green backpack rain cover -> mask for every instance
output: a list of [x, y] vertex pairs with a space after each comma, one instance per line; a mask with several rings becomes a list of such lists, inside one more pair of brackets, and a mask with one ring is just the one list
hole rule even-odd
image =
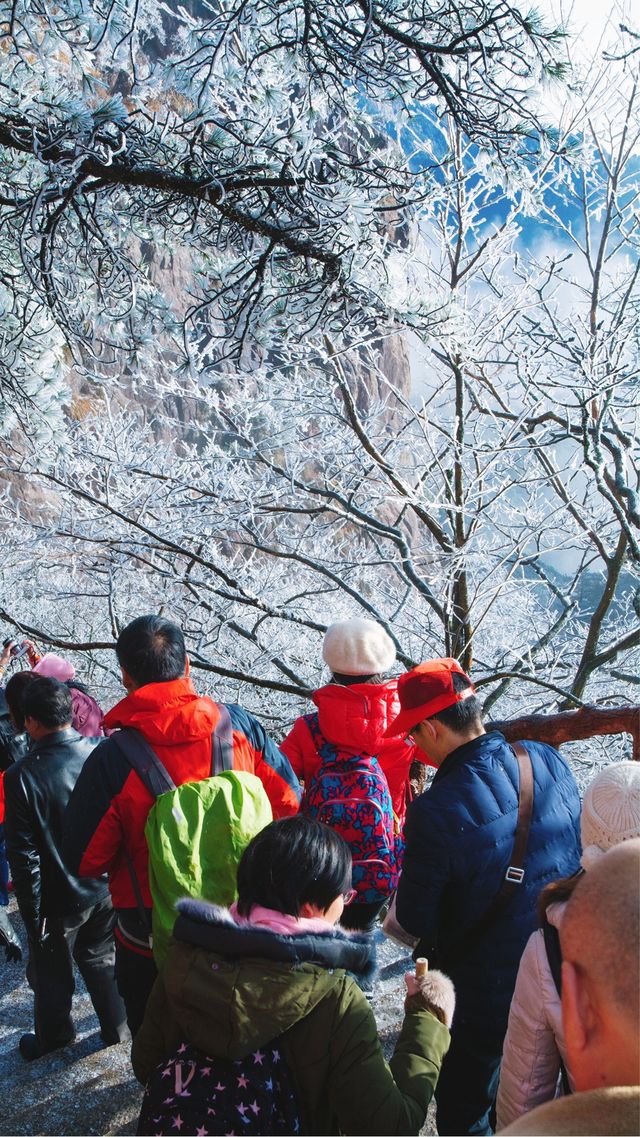
[[239, 860], [249, 841], [272, 820], [271, 806], [261, 781], [256, 775], [242, 771], [225, 771], [208, 779], [185, 783], [173, 790], [160, 795], [151, 809], [144, 829], [149, 851], [149, 881], [153, 902], [152, 926], [154, 959], [159, 968], [164, 961], [176, 916], [176, 901], [188, 896], [227, 906], [237, 898], [236, 877]]

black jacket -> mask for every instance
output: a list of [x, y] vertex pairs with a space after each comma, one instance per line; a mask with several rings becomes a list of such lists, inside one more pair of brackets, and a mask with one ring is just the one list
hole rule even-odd
[[11, 722], [4, 690], [0, 687], [0, 771], [5, 771], [15, 761], [24, 756], [27, 749], [27, 743], [25, 734], [17, 734]]
[[20, 912], [29, 936], [37, 940], [41, 934], [43, 918], [65, 916], [89, 908], [108, 897], [106, 878], [95, 880], [79, 879], [67, 870], [61, 855], [64, 811], [85, 761], [99, 740], [81, 737], [73, 728], [68, 727], [31, 744], [26, 756], [11, 766], [5, 774], [5, 831], [8, 859]]

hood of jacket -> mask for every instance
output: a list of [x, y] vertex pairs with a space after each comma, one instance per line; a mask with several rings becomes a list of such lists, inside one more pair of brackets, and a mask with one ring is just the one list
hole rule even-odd
[[228, 910], [196, 900], [183, 900], [177, 905], [178, 915], [166, 963], [161, 974], [173, 1015], [191, 1042], [206, 1053], [235, 1060], [271, 1041], [307, 1015], [335, 989], [338, 969], [369, 976], [374, 968], [372, 943], [365, 935], [348, 933], [337, 927], [313, 934], [283, 935], [259, 926], [236, 925]]
[[401, 712], [397, 691], [397, 678], [382, 684], [361, 683], [348, 686], [329, 684], [317, 690], [312, 697], [318, 709], [320, 730], [326, 739], [341, 749], [351, 753], [362, 753], [376, 756], [386, 750], [397, 749], [399, 740], [395, 738], [385, 739], [384, 734], [390, 723]]
[[88, 692], [80, 686], [69, 684], [72, 698], [73, 714], [72, 722], [74, 728], [80, 734], [86, 737], [98, 737], [102, 735], [103, 713], [98, 704]]
[[198, 696], [189, 677], [183, 677], [172, 681], [146, 684], [128, 695], [107, 712], [104, 718], [104, 724], [106, 728], [132, 727], [141, 731], [151, 745], [168, 746], [198, 741], [212, 734], [220, 712], [215, 702], [207, 697]]

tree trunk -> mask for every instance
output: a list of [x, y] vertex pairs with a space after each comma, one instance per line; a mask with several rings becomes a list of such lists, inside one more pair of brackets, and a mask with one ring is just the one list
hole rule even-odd
[[486, 728], [501, 731], [508, 740], [529, 739], [558, 746], [566, 742], [608, 734], [629, 733], [633, 740], [633, 758], [640, 761], [640, 706], [616, 708], [604, 708], [586, 706], [577, 710], [563, 712], [552, 715], [535, 715], [523, 716], [516, 719], [486, 723]]

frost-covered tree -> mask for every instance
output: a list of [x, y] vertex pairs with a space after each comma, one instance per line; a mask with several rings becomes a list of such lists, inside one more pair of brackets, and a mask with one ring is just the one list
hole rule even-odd
[[[638, 468], [633, 442], [637, 413], [637, 98], [626, 59], [578, 90], [553, 135], [538, 134], [522, 99], [529, 80], [522, 57], [507, 96], [497, 100], [508, 50], [543, 47], [534, 24], [486, 24], [495, 40], [483, 57], [419, 53], [408, 6], [349, 6], [371, 19], [340, 26], [343, 9], [297, 24], [297, 7], [253, 5], [244, 24], [233, 7], [163, 19], [164, 47], [145, 42], [129, 66], [129, 82], [147, 84], [140, 108], [123, 89], [126, 148], [110, 158], [116, 172], [88, 194], [113, 258], [128, 256], [128, 271], [112, 277], [106, 321], [98, 319], [99, 272], [112, 272], [114, 260], [100, 261], [99, 245], [65, 277], [62, 253], [51, 258], [56, 290], [48, 310], [77, 351], [76, 367], [102, 380], [100, 399], [86, 386], [59, 445], [29, 449], [21, 438], [8, 443], [5, 469], [30, 487], [23, 503], [8, 493], [2, 555], [6, 618], [46, 640], [89, 651], [95, 667], [111, 666], [102, 649], [130, 615], [163, 606], [186, 626], [194, 666], [281, 723], [320, 676], [319, 637], [329, 620], [357, 611], [386, 624], [406, 665], [431, 654], [455, 654], [471, 669], [493, 715], [599, 702], [636, 702], [640, 609], [637, 590]], [[230, 142], [230, 118], [213, 123], [221, 154], [236, 146], [233, 176], [255, 179], [201, 198], [176, 183], [150, 184], [163, 145], [172, 155], [209, 100], [224, 93], [237, 117], [235, 142]], [[119, 164], [129, 164], [139, 119], [143, 124], [137, 183], [117, 181]], [[178, 91], [175, 48], [186, 60], [185, 27], [191, 37], [192, 71]], [[278, 177], [298, 177], [296, 185], [255, 184], [292, 146]], [[71, 255], [86, 254], [81, 219], [70, 204]], [[304, 254], [258, 226], [266, 218], [290, 239], [309, 242]], [[166, 301], [161, 254], [183, 285]], [[171, 75], [176, 94], [154, 100], [149, 83]], [[114, 367], [130, 346], [129, 376], [118, 386]], [[253, 229], [219, 209], [224, 202], [252, 218]], [[160, 131], [177, 106], [189, 124]], [[514, 17], [506, 6], [490, 5], [487, 15]], [[204, 174], [200, 134], [192, 162]], [[466, 52], [478, 49], [478, 33], [461, 40]], [[33, 270], [34, 303], [44, 279]], [[248, 153], [263, 156], [248, 176]]]
[[[534, 85], [559, 74], [560, 33], [504, 0], [328, 4], [323, 0], [195, 0], [173, 9], [161, 3], [61, 0], [57, 4], [12, 0], [0, 17], [0, 257], [2, 320], [12, 341], [21, 333], [26, 366], [33, 360], [39, 379], [28, 381], [19, 368], [1, 383], [6, 415], [46, 400], [58, 381], [54, 360], [38, 352], [39, 337], [59, 331], [77, 369], [88, 381], [180, 368], [198, 376], [229, 358], [250, 359], [286, 337], [291, 345], [318, 329], [331, 332], [392, 324], [398, 317], [386, 281], [391, 228], [415, 221], [432, 186], [433, 171], [410, 155], [406, 144], [417, 115], [427, 127], [445, 114], [503, 165], [541, 145], [529, 97]], [[162, 265], [180, 272], [183, 289], [168, 288]]]
[[[388, 279], [406, 313], [431, 308], [428, 336], [411, 335], [414, 390], [391, 374], [393, 340], [378, 333], [325, 335], [292, 361], [276, 350], [248, 376], [232, 370], [210, 389], [184, 377], [183, 422], [177, 441], [174, 409], [122, 410], [107, 396], [101, 416], [77, 423], [56, 459], [49, 453], [23, 458], [21, 468], [56, 496], [57, 524], [30, 528], [29, 558], [46, 539], [46, 557], [32, 582], [32, 596], [42, 595], [45, 581], [72, 568], [78, 591], [115, 631], [131, 611], [163, 603], [188, 627], [196, 665], [238, 682], [248, 679], [268, 693], [302, 694], [319, 676], [319, 634], [331, 618], [356, 610], [385, 623], [405, 664], [434, 653], [454, 654], [471, 668], [500, 715], [517, 709], [526, 690], [530, 707], [579, 706], [583, 700], [633, 700], [640, 638], [637, 581], [637, 466], [632, 446], [637, 413], [635, 169], [632, 157], [637, 136], [636, 92], [628, 90], [625, 116], [614, 107], [575, 142], [570, 166], [550, 157], [533, 180], [502, 191], [489, 170], [479, 178], [476, 149], [454, 125], [432, 139], [442, 149], [439, 184], [411, 241], [411, 273], [400, 275], [391, 256]], [[86, 610], [55, 617], [58, 637], [85, 641]], [[522, 223], [536, 226], [526, 248], [521, 238]], [[28, 627], [28, 603], [18, 607]], [[525, 204], [534, 217], [523, 222]]]

